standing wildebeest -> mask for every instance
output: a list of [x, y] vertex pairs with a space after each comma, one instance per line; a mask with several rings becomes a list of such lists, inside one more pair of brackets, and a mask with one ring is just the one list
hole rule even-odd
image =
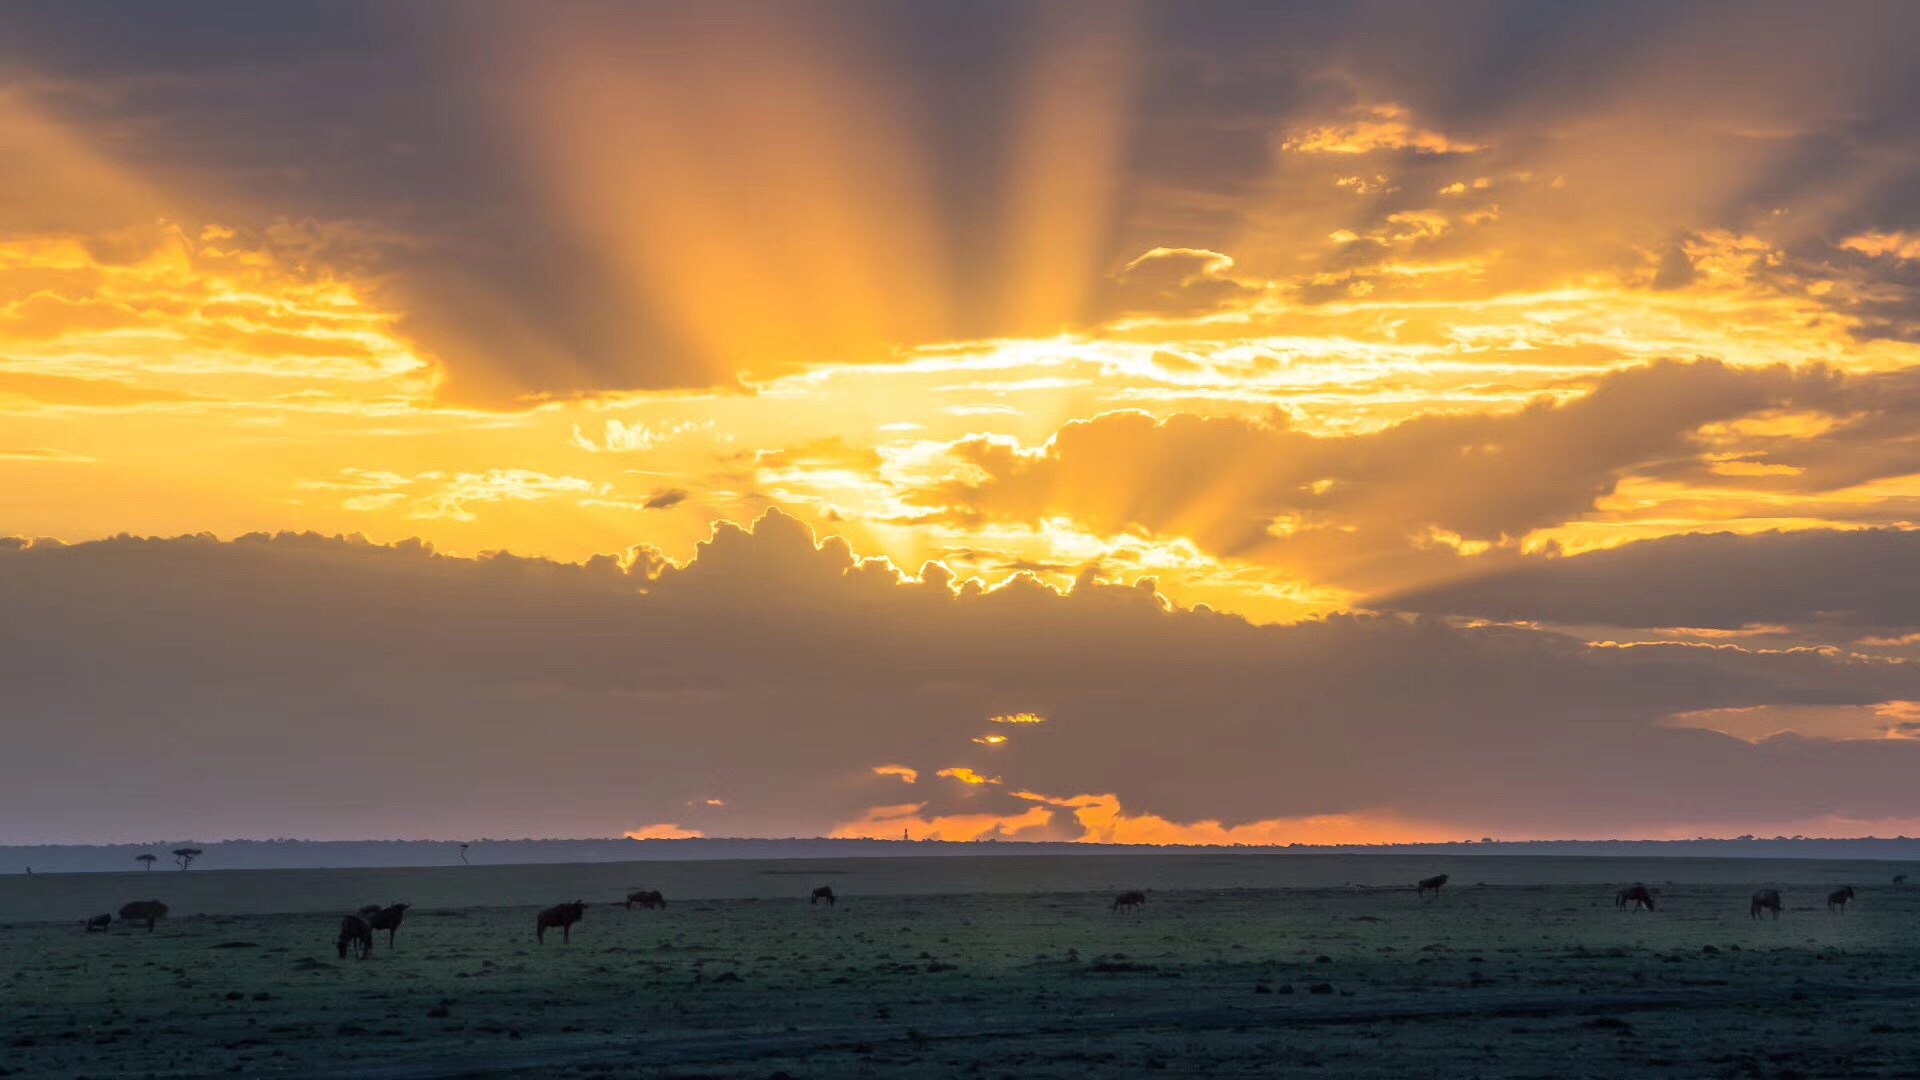
[[837, 899], [836, 895], [830, 886], [820, 886], [813, 890], [810, 899], [810, 906], [824, 900], [830, 907], [836, 905]]
[[110, 914], [103, 913], [89, 918], [86, 922], [85, 927], [86, 932], [90, 933], [98, 931], [103, 932], [110, 931], [112, 918]]
[[1855, 889], [1851, 886], [1845, 886], [1830, 893], [1827, 898], [1827, 908], [1830, 912], [1837, 911], [1841, 914], [1845, 913], [1846, 905], [1855, 898]]
[[361, 908], [359, 914], [366, 919], [373, 930], [387, 930], [389, 934], [389, 947], [393, 949], [395, 936], [404, 918], [405, 912], [411, 905], [407, 903], [394, 903], [383, 908], [376, 905], [369, 905]]
[[1449, 875], [1442, 874], [1420, 880], [1417, 884], [1417, 896], [1423, 896], [1430, 891], [1436, 899], [1442, 888], [1449, 881]]
[[636, 904], [645, 909], [664, 909], [667, 905], [661, 892], [657, 890], [636, 890], [628, 893], [625, 900], [625, 905], [629, 911]]
[[149, 932], [153, 930], [156, 920], [167, 916], [169, 908], [163, 903], [156, 900], [133, 901], [123, 906], [117, 915], [122, 921], [133, 922], [144, 921]]
[[1112, 901], [1111, 910], [1117, 912], [1124, 909], [1130, 912], [1146, 902], [1146, 896], [1143, 892], [1135, 890], [1121, 893]]
[[558, 927], [563, 933], [563, 943], [569, 943], [571, 926], [583, 921], [585, 903], [578, 900], [570, 903], [562, 903], [540, 911], [536, 920], [536, 939], [543, 944], [545, 929]]
[[1782, 909], [1782, 900], [1778, 890], [1766, 889], [1753, 894], [1750, 904], [1750, 919], [1759, 919], [1762, 911], [1771, 911], [1773, 918], [1778, 919]]
[[372, 951], [372, 928], [367, 919], [357, 914], [344, 916], [341, 921], [337, 941], [338, 956], [343, 959], [347, 957], [350, 946], [354, 948], [359, 959], [366, 959]]
[[1633, 903], [1636, 911], [1643, 908], [1650, 911], [1655, 909], [1654, 895], [1644, 884], [1636, 883], [1632, 886], [1621, 890], [1616, 895], [1616, 907], [1624, 908]]

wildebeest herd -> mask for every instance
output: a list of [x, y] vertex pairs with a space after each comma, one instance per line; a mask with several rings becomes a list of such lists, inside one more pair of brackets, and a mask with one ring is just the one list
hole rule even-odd
[[[363, 960], [373, 952], [375, 931], [386, 930], [389, 950], [394, 949], [398, 931], [411, 904], [398, 902], [386, 906], [369, 905], [341, 918], [336, 943], [338, 955], [343, 959], [351, 952]], [[536, 940], [542, 944], [548, 929], [560, 930], [563, 943], [570, 943], [571, 929], [583, 921], [588, 903], [577, 899], [542, 909], [535, 917]], [[122, 923], [144, 924], [149, 933], [170, 909], [160, 900], [137, 900], [123, 905], [117, 916]], [[1616, 908], [1655, 911], [1658, 891], [1637, 882], [1614, 893]], [[1785, 906], [1779, 889], [1765, 888], [1751, 894], [1748, 917], [1757, 920], [1767, 913], [1777, 920]], [[635, 905], [647, 910], [666, 909], [667, 903], [660, 890], [630, 890], [619, 903], [630, 911]], [[1437, 900], [1450, 878], [1446, 873], [1418, 880], [1415, 885], [1416, 896], [1424, 901]], [[1110, 906], [1113, 912], [1136, 911], [1147, 903], [1147, 894], [1139, 889], [1117, 893]], [[1857, 894], [1851, 885], [1832, 890], [1826, 898], [1827, 911], [1843, 915]], [[85, 919], [85, 932], [110, 932], [115, 917], [105, 912]], [[838, 898], [831, 886], [820, 886], [811, 892], [808, 903], [835, 906]], [[1894, 878], [1895, 885], [1904, 883], [1905, 875]]]

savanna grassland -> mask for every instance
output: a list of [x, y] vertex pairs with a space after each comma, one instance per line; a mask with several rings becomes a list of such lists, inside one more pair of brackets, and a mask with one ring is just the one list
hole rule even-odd
[[[216, 1074], [314, 1076], [640, 1075], [665, 1077], [1002, 1076], [1912, 1076], [1920, 1065], [1920, 886], [1894, 886], [1895, 864], [1737, 860], [1640, 860], [1303, 855], [890, 859], [470, 868], [41, 875], [0, 879], [0, 1065], [8, 1076], [171, 1077]], [[381, 933], [370, 960], [340, 959], [333, 944], [341, 912], [390, 899], [415, 902], [392, 950]], [[151, 895], [173, 907], [154, 932], [116, 924], [112, 934], [84, 934], [82, 918]], [[595, 903], [569, 943], [533, 940], [536, 906], [578, 896]], [[1781, 887], [1787, 907], [1779, 921], [1749, 921], [1746, 898], [1761, 883]], [[1613, 889], [1639, 879], [1660, 890], [1657, 912], [1616, 910]], [[666, 911], [628, 911], [605, 903], [638, 885], [666, 890]], [[1406, 884], [1427, 871], [1453, 875], [1439, 900], [1421, 903]], [[1845, 916], [1824, 909], [1827, 889], [1850, 882], [1860, 896]], [[1110, 911], [1114, 887], [1150, 891], [1139, 912]], [[805, 895], [821, 883], [841, 894], [837, 907], [809, 906]]]

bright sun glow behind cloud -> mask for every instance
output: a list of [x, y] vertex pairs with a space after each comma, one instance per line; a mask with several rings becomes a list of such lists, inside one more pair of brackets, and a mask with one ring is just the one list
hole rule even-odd
[[[1209, 9], [1114, 8], [1090, 20], [1055, 6], [955, 13], [966, 34], [905, 8], [856, 19], [829, 8], [584, 9], [564, 20], [508, 6], [378, 22], [362, 37], [285, 13], [314, 52], [268, 70], [189, 28], [125, 28], [139, 50], [46, 24], [47, 44], [10, 59], [0, 121], [0, 527], [71, 543], [113, 536], [310, 531], [660, 573], [689, 563], [720, 522], [749, 523], [776, 509], [865, 557], [863, 579], [940, 595], [1044, 593], [1091, 605], [1112, 586], [1161, 614], [1205, 608], [1279, 626], [1400, 605], [1486, 580], [1519, 590], [1582, 560], [1710, 532], [1745, 538], [1910, 530], [1920, 518], [1920, 411], [1910, 387], [1920, 364], [1920, 184], [1911, 137], [1880, 122], [1907, 76], [1867, 61], [1885, 32], [1865, 16], [1809, 26], [1772, 10], [1741, 22], [1742, 49], [1707, 15], [1664, 36], [1626, 25], [1481, 81], [1453, 69], [1496, 31], [1411, 12], [1364, 36], [1297, 11], [1285, 31]], [[847, 835], [1032, 836], [1060, 829], [1144, 840], [1438, 835], [1399, 806], [1184, 821], [1121, 809], [1138, 796], [1103, 777], [1029, 776], [1074, 723], [1014, 683], [941, 748], [848, 761], [859, 782], [936, 795], [835, 818]], [[1603, 641], [1825, 648], [1920, 660], [1920, 640], [1898, 621], [1843, 623], [1852, 609], [1671, 613], [1643, 623], [1596, 602], [1569, 614], [1475, 595], [1476, 608], [1419, 608], [1432, 616]], [[635, 833], [698, 836], [740, 810], [731, 794]], [[1856, 732], [1830, 711], [1761, 716]], [[1580, 94], [1541, 74], [1583, 63]]]

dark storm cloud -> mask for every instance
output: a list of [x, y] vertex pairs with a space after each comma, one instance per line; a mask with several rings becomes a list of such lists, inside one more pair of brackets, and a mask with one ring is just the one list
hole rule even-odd
[[1724, 533], [1663, 538], [1562, 558], [1530, 560], [1485, 576], [1380, 598], [1369, 603], [1379, 609], [1608, 626], [1738, 628], [1753, 625], [1775, 625], [1898, 635], [1920, 627], [1920, 532], [1887, 529], [1851, 531], [1814, 530], [1741, 536]]
[[[775, 513], [750, 532], [724, 525], [684, 570], [648, 558], [570, 565], [504, 556], [475, 560], [310, 536], [136, 540], [0, 548], [0, 675], [8, 686], [9, 752], [0, 762], [0, 813], [10, 841], [163, 835], [490, 835], [603, 833], [667, 820], [717, 833], [818, 833], [873, 806], [928, 801], [931, 812], [1008, 811], [1011, 791], [1118, 795], [1128, 812], [1233, 822], [1366, 808], [1526, 834], [1666, 828], [1684, 822], [1914, 814], [1915, 743], [1747, 742], [1658, 724], [1670, 712], [1770, 704], [1863, 704], [1920, 696], [1913, 666], [1812, 652], [1676, 646], [1594, 647], [1554, 634], [1361, 616], [1264, 629], [1225, 615], [1172, 610], [1146, 587], [1085, 584], [1064, 597], [1023, 579], [995, 591], [955, 587], [940, 567], [909, 581]], [[975, 743], [991, 716], [1028, 711], [1047, 717], [996, 748]], [[1005, 783], [969, 786], [933, 773], [958, 766]], [[914, 788], [870, 770], [885, 763], [921, 771]]]

